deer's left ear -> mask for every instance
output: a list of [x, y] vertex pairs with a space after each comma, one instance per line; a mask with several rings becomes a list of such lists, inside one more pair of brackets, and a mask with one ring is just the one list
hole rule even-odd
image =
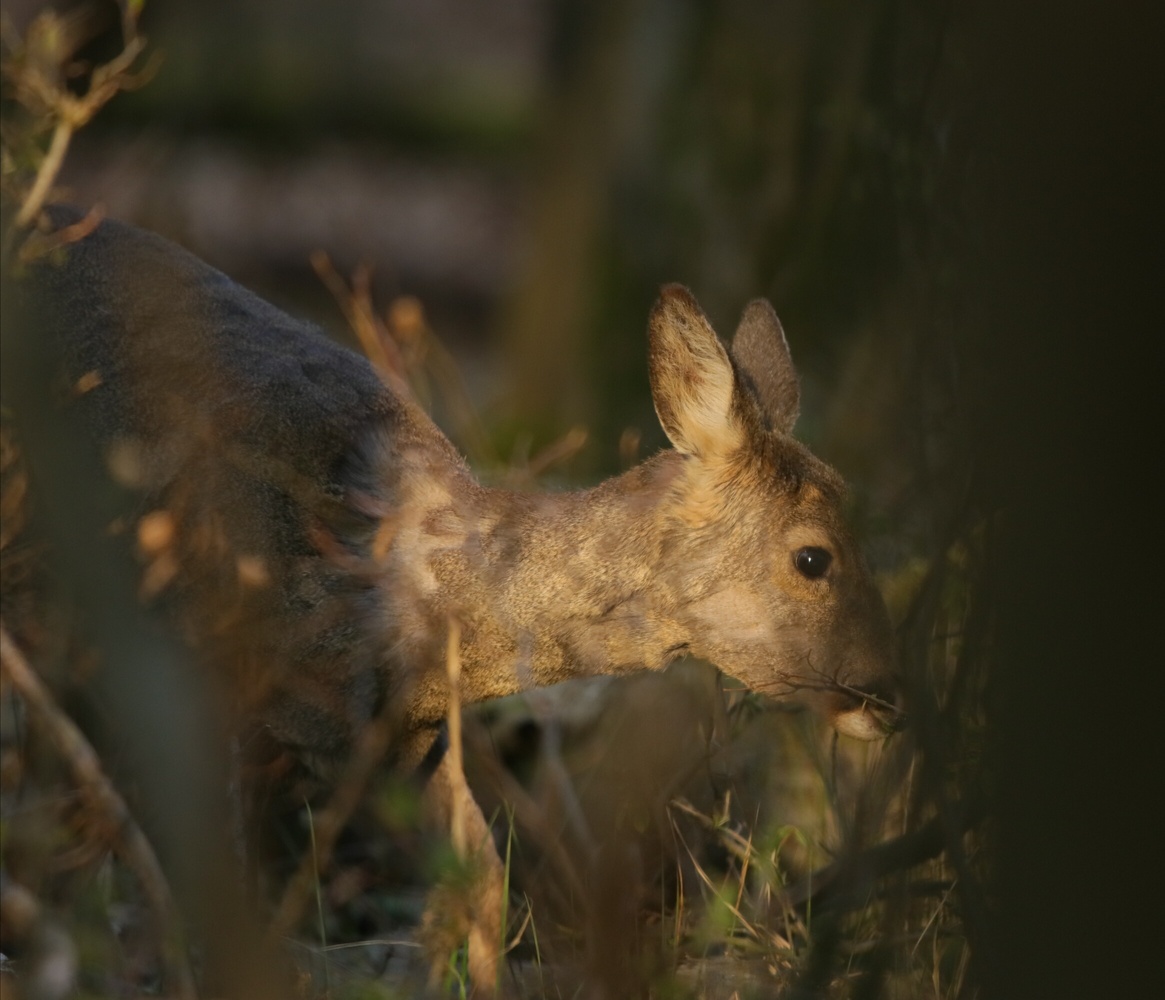
[[782, 327], [774, 310], [767, 300], [757, 298], [746, 307], [732, 342], [731, 353], [745, 383], [753, 395], [768, 428], [786, 434], [791, 434], [799, 413], [800, 397], [799, 383]]
[[734, 413], [735, 374], [728, 355], [693, 296], [685, 287], [673, 284], [664, 286], [649, 318], [649, 373], [655, 409], [665, 433], [678, 451], [701, 458], [725, 457], [741, 447], [746, 436]]

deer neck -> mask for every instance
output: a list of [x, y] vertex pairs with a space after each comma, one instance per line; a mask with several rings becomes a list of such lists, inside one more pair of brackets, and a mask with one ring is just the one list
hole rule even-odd
[[524, 494], [482, 487], [466, 476], [442, 493], [455, 499], [422, 519], [418, 541], [426, 551], [422, 618], [454, 614], [462, 622], [462, 687], [468, 700], [502, 696], [535, 684], [552, 683], [579, 675], [661, 667], [689, 641], [674, 615], [674, 589], [659, 571], [669, 529], [668, 506], [682, 460], [676, 453], [667, 452], [587, 491], [557, 494]]

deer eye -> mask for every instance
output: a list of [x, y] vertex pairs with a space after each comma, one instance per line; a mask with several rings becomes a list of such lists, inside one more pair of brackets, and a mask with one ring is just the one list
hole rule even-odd
[[807, 546], [797, 550], [793, 557], [796, 568], [804, 577], [811, 579], [818, 579], [824, 576], [828, 571], [832, 561], [832, 556], [826, 549], [814, 546]]

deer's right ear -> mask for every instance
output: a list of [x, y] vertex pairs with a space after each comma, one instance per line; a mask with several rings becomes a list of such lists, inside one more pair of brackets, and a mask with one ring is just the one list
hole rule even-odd
[[745, 433], [733, 414], [734, 372], [726, 352], [692, 294], [683, 285], [665, 285], [649, 317], [649, 372], [654, 405], [663, 429], [678, 451], [703, 458], [726, 456], [741, 446]]

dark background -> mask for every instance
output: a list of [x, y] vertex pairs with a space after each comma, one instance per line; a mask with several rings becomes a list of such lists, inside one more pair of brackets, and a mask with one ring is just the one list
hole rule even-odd
[[[689, 284], [722, 334], [729, 336], [747, 300], [766, 295], [777, 305], [807, 385], [803, 435], [891, 508], [917, 477], [902, 465], [941, 460], [925, 431], [950, 432], [952, 414], [914, 370], [948, 362], [913, 355], [920, 321], [911, 301], [947, 279], [931, 226], [954, 133], [941, 78], [953, 12], [928, 5], [631, 0], [603, 4], [541, 0], [317, 3], [306, 0], [146, 4], [142, 29], [164, 59], [149, 86], [118, 99], [78, 137], [63, 179], [78, 201], [102, 201], [111, 213], [170, 235], [266, 295], [339, 331], [343, 319], [307, 263], [313, 250], [326, 250], [344, 274], [363, 261], [373, 266], [382, 303], [401, 293], [419, 296], [438, 335], [454, 350], [503, 462], [527, 434], [534, 450], [580, 423], [592, 434], [572, 473], [587, 478], [618, 468], [620, 436], [633, 427], [650, 451], [663, 443], [647, 395], [644, 330], [647, 312], [662, 282]], [[912, 430], [907, 449], [892, 441], [900, 422]]]

